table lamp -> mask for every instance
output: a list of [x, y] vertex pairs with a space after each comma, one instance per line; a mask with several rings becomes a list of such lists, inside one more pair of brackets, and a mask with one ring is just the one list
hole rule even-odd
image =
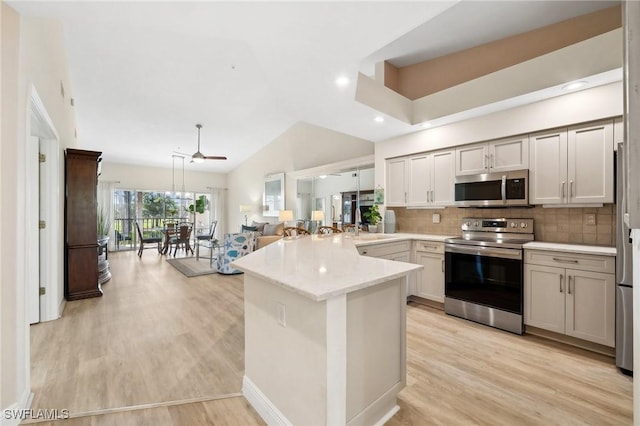
[[316, 226], [314, 231], [317, 232], [318, 227], [321, 226], [324, 219], [324, 211], [320, 210], [314, 210], [313, 212], [312, 210], [311, 220], [317, 222]]
[[284, 223], [285, 228], [287, 226], [287, 222], [292, 221], [293, 221], [293, 211], [291, 210], [280, 210], [279, 213], [279, 221]]
[[250, 212], [251, 210], [251, 206], [249, 205], [240, 205], [240, 211], [241, 213], [245, 213], [244, 217], [245, 221], [245, 226], [247, 226], [248, 215], [246, 213]]

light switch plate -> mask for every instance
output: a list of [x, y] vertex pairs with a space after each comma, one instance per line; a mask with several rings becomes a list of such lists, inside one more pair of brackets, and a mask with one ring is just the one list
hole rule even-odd
[[596, 215], [594, 214], [585, 214], [585, 224], [588, 225], [596, 225]]
[[440, 223], [441, 218], [439, 213], [434, 213], [432, 216], [432, 222], [436, 224], [439, 223]]

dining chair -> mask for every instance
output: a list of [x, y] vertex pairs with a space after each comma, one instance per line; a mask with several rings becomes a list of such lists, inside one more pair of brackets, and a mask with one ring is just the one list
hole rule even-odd
[[304, 228], [296, 227], [285, 227], [284, 230], [284, 237], [288, 237], [310, 235], [312, 234]]
[[139, 241], [139, 245], [138, 256], [141, 257], [143, 252], [145, 243], [152, 244], [157, 244], [158, 253], [161, 253], [161, 247], [162, 237], [144, 237], [139, 225], [137, 221], [136, 224], [137, 233]]
[[208, 234], [200, 235], [196, 236], [195, 246], [196, 252], [196, 260], [198, 260], [200, 256], [199, 252], [200, 247], [203, 246], [211, 251], [209, 253], [210, 264], [212, 263], [214, 250], [215, 249], [219, 248], [218, 240], [215, 236], [215, 232], [217, 224], [217, 220], [215, 220], [211, 223]]
[[340, 233], [344, 232], [342, 230], [336, 227], [330, 226], [320, 226], [318, 229], [318, 233], [321, 234], [325, 234]]
[[169, 251], [172, 244], [175, 244], [174, 257], [176, 256], [178, 249], [182, 244], [187, 255], [190, 250], [193, 255], [193, 250], [190, 243], [190, 240], [192, 229], [191, 225], [183, 225], [185, 224], [179, 226], [177, 233], [170, 240], [169, 247]]

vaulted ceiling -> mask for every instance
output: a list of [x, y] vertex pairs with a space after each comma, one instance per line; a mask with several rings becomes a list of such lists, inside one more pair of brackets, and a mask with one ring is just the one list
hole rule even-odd
[[[532, 1], [510, 2], [463, 1], [425, 2], [66, 2], [7, 2], [23, 15], [59, 19], [64, 23], [78, 126], [78, 137], [82, 148], [102, 150], [105, 161], [171, 167], [172, 151], [196, 152], [196, 123], [203, 123], [201, 151], [206, 155], [226, 155], [230, 160], [188, 165], [195, 170], [228, 172], [297, 122], [302, 121], [376, 142], [421, 129], [379, 108], [356, 101], [356, 84], [360, 75], [373, 78], [375, 65], [388, 60], [397, 68], [462, 50], [620, 4], [614, 1]], [[347, 84], [338, 88], [336, 78], [346, 77]], [[373, 121], [379, 114], [385, 122]]]

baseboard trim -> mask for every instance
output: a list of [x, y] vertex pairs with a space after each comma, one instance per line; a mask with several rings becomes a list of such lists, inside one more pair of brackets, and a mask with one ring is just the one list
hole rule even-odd
[[379, 421], [374, 424], [374, 426], [382, 426], [394, 416], [400, 409], [399, 405], [395, 405], [392, 409], [387, 412]]
[[16, 426], [22, 423], [22, 418], [7, 418], [7, 413], [15, 412], [29, 409], [34, 396], [34, 394], [28, 389], [21, 394], [20, 400], [10, 405], [9, 407], [3, 408], [2, 413], [0, 420], [0, 425], [5, 426]]
[[576, 347], [610, 357], [615, 357], [615, 348], [610, 347], [569, 336], [550, 331], [527, 325], [525, 325], [525, 333], [557, 342]]
[[268, 425], [293, 425], [285, 416], [262, 392], [251, 379], [244, 375], [243, 380], [242, 394]]

